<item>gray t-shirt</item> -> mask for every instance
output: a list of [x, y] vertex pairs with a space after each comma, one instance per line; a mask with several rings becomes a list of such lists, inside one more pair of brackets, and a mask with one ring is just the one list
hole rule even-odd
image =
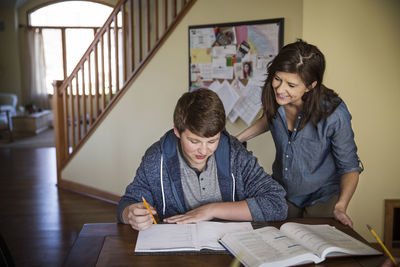
[[217, 166], [214, 154], [209, 157], [203, 171], [197, 174], [195, 169], [191, 167], [183, 156], [179, 144], [177, 148], [179, 158], [181, 177], [181, 181], [183, 189], [185, 203], [188, 209], [191, 210], [208, 203], [221, 202], [222, 198], [219, 186], [218, 179], [217, 170]]

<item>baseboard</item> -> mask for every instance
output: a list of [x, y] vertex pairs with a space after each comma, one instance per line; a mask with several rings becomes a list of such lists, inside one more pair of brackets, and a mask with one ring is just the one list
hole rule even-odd
[[60, 179], [57, 185], [60, 189], [62, 189], [70, 191], [87, 196], [101, 200], [111, 203], [115, 204], [119, 204], [118, 203], [120, 199], [120, 196], [94, 188], [93, 188], [89, 186], [80, 184], [73, 182]]

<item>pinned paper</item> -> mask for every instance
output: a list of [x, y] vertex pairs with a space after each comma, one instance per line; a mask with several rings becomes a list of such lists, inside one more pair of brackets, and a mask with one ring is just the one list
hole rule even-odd
[[274, 55], [278, 54], [279, 45], [278, 47], [279, 40], [278, 37], [279, 27], [275, 24], [269, 24], [267, 25], [258, 25], [248, 26], [248, 42], [250, 43], [252, 54], [259, 55]]
[[209, 48], [215, 43], [216, 39], [213, 28], [201, 28], [197, 29], [191, 29], [190, 32], [190, 47], [191, 49], [202, 48]]
[[214, 58], [221, 57], [231, 56], [236, 54], [236, 46], [232, 45], [229, 45], [225, 46], [216, 46], [212, 48], [212, 55]]
[[209, 48], [197, 48], [191, 50], [191, 62], [192, 64], [199, 63], [211, 63], [212, 59], [211, 53], [211, 49]]
[[240, 44], [244, 41], [245, 42], [247, 43], [248, 39], [247, 26], [243, 25], [244, 26], [237, 26], [235, 27], [236, 33], [237, 43]]
[[253, 85], [248, 84], [245, 89], [245, 91], [243, 95], [242, 94], [242, 98], [234, 108], [235, 113], [237, 113], [240, 118], [249, 126], [251, 125], [252, 121], [253, 121], [260, 110], [262, 106], [261, 99], [261, 95], [262, 91], [261, 87]]
[[212, 90], [216, 92], [221, 100], [224, 106], [226, 116], [229, 114], [240, 97], [236, 90], [232, 88], [230, 84], [226, 81], [224, 81], [219, 87], [218, 84], [220, 83], [213, 83], [212, 86]]

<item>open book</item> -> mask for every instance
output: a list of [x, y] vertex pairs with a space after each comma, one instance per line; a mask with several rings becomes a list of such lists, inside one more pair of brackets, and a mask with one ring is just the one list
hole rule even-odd
[[225, 251], [218, 241], [224, 234], [234, 232], [249, 231], [253, 229], [250, 222], [226, 223], [204, 221], [194, 224], [154, 224], [149, 228], [139, 232], [137, 242], [136, 241], [135, 253], [163, 252], [184, 251], [200, 251], [201, 249], [205, 249]]
[[318, 263], [324, 261], [327, 256], [364, 255], [381, 255], [382, 253], [372, 248], [360, 241], [329, 225], [311, 225], [288, 222], [282, 225], [279, 231], [276, 227], [269, 226], [246, 232], [230, 233], [225, 235], [220, 239], [220, 243], [232, 254], [236, 257], [247, 267], [260, 266], [264, 267], [275, 266], [286, 266], [310, 263]]

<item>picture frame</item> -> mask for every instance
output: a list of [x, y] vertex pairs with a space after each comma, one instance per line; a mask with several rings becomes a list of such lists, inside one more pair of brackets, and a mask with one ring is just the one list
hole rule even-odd
[[385, 199], [385, 206], [384, 229], [384, 243], [389, 251], [396, 255], [400, 255], [400, 199]]

